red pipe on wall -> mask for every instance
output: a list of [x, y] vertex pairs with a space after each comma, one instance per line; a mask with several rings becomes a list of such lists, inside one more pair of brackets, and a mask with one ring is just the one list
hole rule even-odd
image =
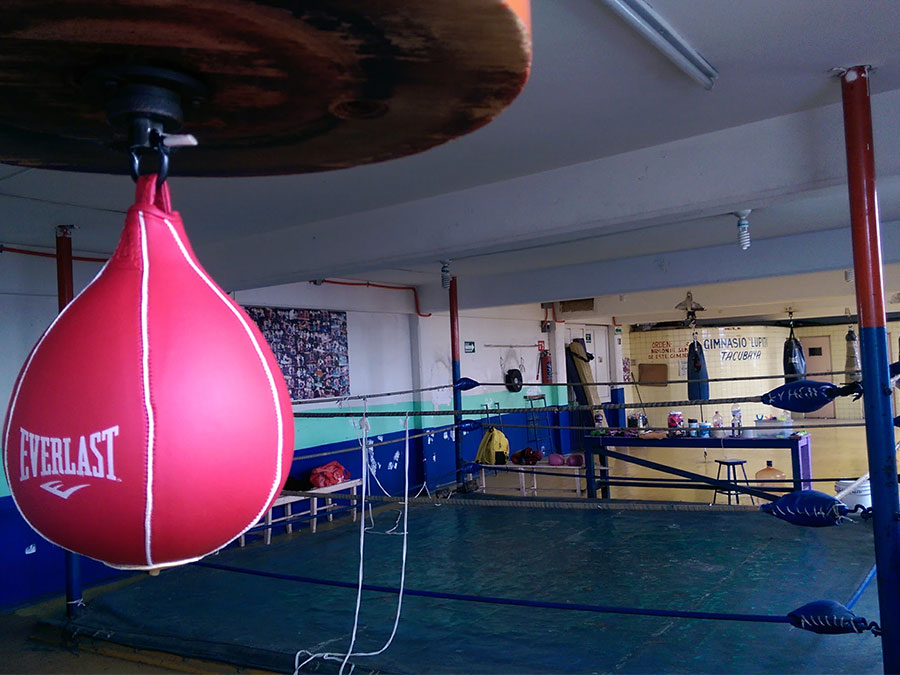
[[[11, 247], [1, 244], [0, 245], [0, 253], [8, 252], [39, 257], [57, 258], [57, 254], [48, 252], [36, 251]], [[106, 258], [75, 256], [71, 256], [71, 260], [76, 261], [105, 263], [108, 260]]]
[[[556, 313], [555, 303], [552, 303], [553, 309], [553, 319], [554, 323], [565, 323], [565, 320], [558, 320]], [[543, 323], [546, 324], [548, 320], [549, 309], [546, 306], [545, 309], [544, 319]]]
[[552, 311], [554, 323], [565, 323], [565, 320], [559, 320], [557, 316], [556, 309], [556, 305], [555, 301], [552, 305]]
[[407, 290], [412, 291], [414, 300], [415, 310], [418, 316], [425, 318], [432, 316], [432, 313], [422, 313], [420, 310], [418, 297], [416, 288], [412, 286], [407, 286], [389, 285], [370, 282], [357, 282], [323, 279], [320, 283], [349, 286], [361, 286], [385, 289], [394, 290]]

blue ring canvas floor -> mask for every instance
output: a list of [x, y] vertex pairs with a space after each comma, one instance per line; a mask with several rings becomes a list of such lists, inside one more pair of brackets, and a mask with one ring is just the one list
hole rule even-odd
[[[562, 510], [444, 505], [411, 507], [407, 588], [549, 601], [703, 611], [783, 615], [815, 599], [846, 601], [870, 569], [874, 556], [869, 524], [813, 529], [795, 527], [765, 514], [683, 512]], [[869, 634], [820, 636], [787, 625], [631, 616], [505, 606], [406, 596], [396, 641], [385, 653], [373, 658], [353, 657], [357, 672], [438, 673], [732, 673], [857, 673], [882, 671], [880, 639]], [[122, 644], [284, 672], [292, 672], [296, 650], [346, 652], [353, 621], [356, 589], [333, 588], [189, 566], [161, 572], [94, 599], [67, 629]], [[350, 523], [330, 530], [276, 538], [272, 545], [227, 550], [208, 559], [218, 564], [304, 576], [356, 582], [358, 561], [358, 526]], [[393, 624], [397, 596], [364, 591], [356, 651], [375, 651], [381, 647]], [[366, 583], [398, 586], [402, 537], [370, 534], [366, 537]], [[877, 596], [873, 583], [854, 609], [859, 614], [877, 622]], [[376, 529], [383, 531], [395, 525], [396, 508], [375, 515]], [[306, 670], [335, 672], [339, 664], [317, 661]]]

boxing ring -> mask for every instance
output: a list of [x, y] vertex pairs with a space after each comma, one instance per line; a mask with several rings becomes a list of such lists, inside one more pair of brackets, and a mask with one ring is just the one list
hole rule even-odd
[[[104, 89], [107, 118], [127, 137], [131, 172], [139, 187], [119, 262], [141, 259], [141, 276], [127, 279], [136, 339], [123, 354], [140, 391], [128, 413], [146, 415], [147, 425], [135, 425], [131, 466], [115, 465], [140, 474], [123, 498], [112, 466], [114, 426], [90, 435], [108, 438], [107, 470], [62, 462], [63, 442], [79, 436], [68, 429], [33, 438], [57, 441], [57, 458], [44, 473], [107, 479], [109, 495], [64, 512], [78, 527], [62, 527], [40, 500], [68, 497], [89, 484], [42, 490], [24, 469], [10, 483], [34, 518], [47, 517], [53, 541], [124, 569], [151, 572], [81, 606], [77, 557], [68, 555], [67, 617], [56, 622], [70, 639], [106, 642], [280, 672], [363, 670], [401, 672], [867, 672], [900, 664], [897, 488], [883, 295], [865, 66], [850, 68], [842, 77], [844, 98], [869, 463], [874, 497], [872, 520], [834, 528], [846, 518], [829, 495], [773, 506], [769, 511], [816, 527], [799, 528], [746, 508], [585, 500], [539, 501], [450, 493], [451, 499], [410, 499], [408, 488], [400, 510], [385, 505], [353, 527], [344, 518], [313, 538], [304, 534], [279, 538], [270, 546], [220, 547], [250, 529], [281, 489], [292, 459], [291, 405], [273, 357], [233, 303], [200, 268], [179, 236], [180, 222], [168, 199], [169, 148], [191, 144], [179, 131], [184, 120], [182, 98], [199, 111], [198, 128], [222, 126], [204, 107], [208, 92], [202, 82], [181, 72], [130, 64], [90, 72], [83, 84]], [[160, 399], [179, 413], [180, 399], [151, 395], [151, 339], [179, 317], [162, 296], [176, 288], [179, 299], [224, 316], [237, 339], [231, 366], [249, 361], [260, 385], [233, 408], [265, 400], [267, 415], [253, 414], [241, 432], [267, 417], [272, 473], [255, 477], [261, 497], [237, 510], [228, 523], [224, 507], [183, 532], [186, 516], [205, 515], [210, 499], [198, 497], [203, 508], [159, 509], [154, 491], [166, 486], [165, 498], [214, 489], [214, 480], [164, 483], [166, 451], [185, 428], [156, 423]], [[527, 3], [495, 5], [495, 19], [516, 49], [491, 65], [508, 79], [502, 95], [480, 92], [495, 103], [462, 130], [439, 120], [418, 145], [404, 138], [394, 147], [360, 152], [339, 133], [332, 146], [306, 145], [315, 159], [297, 157], [295, 129], [277, 137], [279, 152], [237, 140], [233, 167], [202, 146], [181, 166], [188, 175], [270, 175], [344, 166], [397, 156], [397, 147], [421, 150], [485, 123], [517, 95], [531, 66]], [[78, 376], [72, 390], [43, 386], [43, 376], [59, 381], [55, 359], [68, 350], [69, 318], [111, 312], [105, 295], [91, 305], [73, 300], [60, 286], [60, 309], [70, 314], [42, 337], [25, 366], [11, 403], [4, 447], [25, 447], [26, 429], [69, 408], [46, 400], [49, 390], [66, 402], [81, 399]], [[67, 121], [85, 125], [82, 142], [61, 146], [51, 122], [40, 145], [19, 148], [12, 133], [4, 161], [57, 168], [112, 170], [120, 163], [94, 142], [97, 111], [71, 107]], [[690, 395], [687, 403], [760, 402], [803, 413], [860, 389], [806, 381], [753, 397], [719, 399]], [[463, 484], [462, 432], [480, 428], [463, 405], [461, 378], [455, 278], [450, 278], [452, 410], [428, 414], [453, 415], [455, 482]], [[333, 129], [382, 118], [405, 132], [409, 122], [391, 119], [385, 98], [336, 98], [322, 108], [345, 123]], [[230, 494], [233, 502], [249, 491], [252, 443], [223, 443], [242, 464], [226, 465], [215, 446], [216, 479], [242, 481]], [[383, 413], [308, 413], [304, 416], [359, 418], [363, 501], [367, 488], [369, 418]], [[90, 529], [132, 496], [140, 527]], [[150, 284], [151, 251], [179, 251], [163, 285]], [[850, 623], [830, 611], [802, 611], [823, 597], [842, 602], [858, 613]], [[199, 359], [209, 339], [195, 353], [160, 342], [159, 353], [170, 351], [186, 362]], [[406, 419], [405, 476], [409, 477], [409, 416], [417, 411], [382, 414]], [[870, 588], [874, 538], [880, 604]], [[155, 110], [145, 111], [142, 96], [163, 89]], [[155, 174], [140, 171], [145, 156], [159, 163]], [[67, 349], [40, 351], [47, 335]], [[88, 345], [97, 358], [106, 356], [105, 345], [95, 340]], [[178, 274], [189, 276], [197, 297], [188, 296]], [[149, 238], [143, 213], [152, 207], [155, 221]], [[203, 414], [222, 418], [222, 408], [208, 402]], [[117, 404], [115, 397], [91, 408], [96, 414]], [[472, 81], [479, 83], [484, 64], [471, 65]], [[70, 103], [71, 91], [59, 90], [55, 98]], [[185, 389], [177, 378], [162, 393]], [[303, 72], [304, 59], [298, 56], [291, 71]], [[271, 109], [266, 119], [282, 120], [280, 109]], [[66, 538], [89, 529], [85, 542]], [[196, 465], [197, 476], [209, 476], [209, 467]], [[436, 104], [421, 108], [441, 112], [449, 107]]]
[[[871, 508], [859, 521], [834, 497], [810, 490], [790, 492], [792, 482], [834, 480], [796, 474], [773, 494], [655, 463], [652, 467], [718, 488], [733, 488], [772, 501], [762, 509], [777, 516], [804, 514], [817, 522], [772, 519], [752, 506], [578, 499], [511, 498], [468, 492], [465, 483], [432, 496], [426, 489], [454, 476], [427, 475], [425, 484], [415, 484], [413, 462], [424, 458], [409, 442], [455, 429], [455, 442], [484, 427], [475, 410], [369, 410], [369, 400], [408, 395], [407, 391], [344, 397], [362, 401], [362, 410], [306, 410], [295, 400], [294, 419], [345, 418], [359, 431], [355, 445], [294, 457], [307, 460], [339, 455], [360, 474], [360, 495], [332, 493], [344, 513], [367, 501], [358, 524], [344, 517], [314, 535], [298, 532], [244, 548], [229, 547], [194, 564], [160, 571], [93, 599], [72, 617], [53, 623], [81, 647], [96, 642], [280, 672], [345, 671], [359, 667], [371, 672], [748, 672], [866, 672], [876, 668], [883, 654], [878, 605], [873, 588]], [[375, 446], [403, 443], [394, 456], [406, 478], [402, 497], [376, 494]], [[809, 391], [817, 399], [850, 394], [832, 384], [802, 380], [761, 395], [719, 399], [715, 402], [769, 400], [786, 404], [779, 392]], [[370, 425], [382, 418], [402, 418], [403, 437], [380, 441]], [[826, 510], [812, 502], [772, 508], [783, 500], [817, 495], [831, 501]], [[672, 402], [594, 405], [604, 411], [643, 406], [669, 407]], [[452, 418], [462, 420], [448, 427], [421, 423], [422, 418]], [[460, 378], [454, 390], [496, 385]], [[281, 518], [252, 527], [252, 532], [286, 526]], [[629, 445], [624, 435], [605, 438], [601, 446]], [[281, 495], [307, 497], [321, 493], [288, 490]], [[312, 513], [291, 518], [297, 524], [315, 517]], [[604, 432], [623, 435], [631, 430], [612, 427]], [[496, 412], [515, 414], [525, 409], [500, 409]], [[809, 611], [824, 600], [833, 606]], [[775, 445], [801, 445], [795, 438]], [[461, 466], [463, 474], [482, 465]], [[704, 439], [711, 448], [723, 441]]]
[[[659, 504], [611, 503], [605, 508], [527, 508], [538, 501], [504, 497], [501, 506], [484, 507], [484, 499], [456, 496], [442, 505], [411, 505], [403, 613], [393, 645], [381, 655], [349, 660], [364, 672], [496, 673], [523, 672], [869, 672], [880, 669], [881, 641], [870, 634], [818, 635], [790, 626], [783, 615], [820, 596], [847, 601], [871, 568], [871, 528], [867, 523], [836, 528], [798, 528], [754, 511], [723, 508], [683, 509]], [[281, 672], [293, 672], [297, 650], [346, 649], [353, 618], [357, 529], [346, 518], [318, 534], [276, 538], [272, 545], [226, 550], [200, 564], [164, 571], [92, 600], [66, 628], [83, 643], [95, 640]], [[378, 648], [389, 635], [395, 615], [400, 574], [402, 537], [372, 535], [390, 530], [398, 518], [395, 507], [376, 511], [366, 545], [366, 586], [381, 590], [363, 591], [357, 649]], [[864, 591], [854, 610], [863, 615], [878, 616], [873, 588]], [[676, 616], [646, 616], [600, 612], [600, 608], [671, 611]], [[337, 663], [313, 660], [304, 670], [337, 671]], [[754, 620], [714, 620], [715, 613], [771, 617]], [[677, 618], [678, 610], [711, 614], [709, 619]]]

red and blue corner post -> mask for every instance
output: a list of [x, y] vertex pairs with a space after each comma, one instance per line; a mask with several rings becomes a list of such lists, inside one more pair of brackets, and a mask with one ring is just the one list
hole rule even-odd
[[[56, 253], [58, 300], [58, 311], [61, 313], [74, 297], [71, 227], [67, 226], [58, 226], [56, 230]], [[75, 618], [82, 603], [82, 593], [80, 573], [80, 556], [66, 549], [65, 554], [66, 594], [66, 614], [71, 618]]]
[[[451, 359], [452, 383], [458, 382], [461, 376], [459, 337], [459, 326], [457, 280], [455, 276], [450, 278], [449, 296], [450, 324]], [[463, 474], [461, 470], [463, 464], [462, 457], [462, 436], [459, 427], [462, 417], [458, 413], [453, 416], [455, 426], [453, 432], [455, 455], [456, 478], [457, 484], [463, 484]], [[462, 393], [455, 385], [452, 389], [453, 393], [453, 406], [455, 411], [462, 410]]]
[[900, 501], [898, 497], [898, 485], [884, 297], [879, 217], [877, 208], [868, 66], [855, 66], [844, 72], [841, 78], [854, 267], [860, 334], [867, 446], [873, 509], [873, 527], [884, 668], [886, 673], [900, 673]]

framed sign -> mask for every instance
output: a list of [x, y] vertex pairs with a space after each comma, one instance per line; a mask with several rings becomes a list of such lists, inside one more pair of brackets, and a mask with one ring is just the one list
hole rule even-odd
[[274, 353], [286, 381], [292, 400], [320, 398], [349, 395], [349, 368], [346, 312], [319, 310], [249, 306], [244, 308], [258, 326]]
[[652, 364], [640, 363], [638, 366], [638, 382], [648, 386], [653, 386], [666, 387], [668, 378], [668, 365], [665, 363], [656, 363]]

